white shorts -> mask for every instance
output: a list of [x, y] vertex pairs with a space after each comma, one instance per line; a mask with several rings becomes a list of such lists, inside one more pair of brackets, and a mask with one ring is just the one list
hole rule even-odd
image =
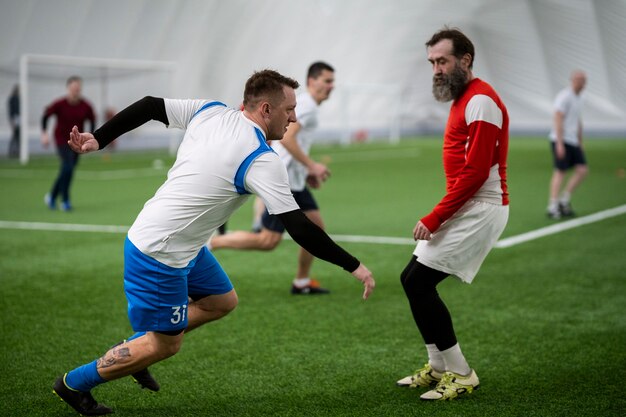
[[508, 206], [497, 205], [480, 201], [470, 200], [449, 219], [442, 224], [429, 241], [423, 240], [419, 241], [415, 250], [414, 254], [419, 262], [431, 268], [456, 276], [466, 283], [471, 283], [485, 258], [497, 241], [504, 229], [508, 219], [509, 210]]

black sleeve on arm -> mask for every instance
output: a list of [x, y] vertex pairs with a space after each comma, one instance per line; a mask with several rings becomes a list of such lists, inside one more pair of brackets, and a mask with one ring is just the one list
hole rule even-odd
[[50, 115], [46, 112], [42, 117], [41, 122], [41, 126], [42, 132], [46, 131], [47, 129], [47, 125], [48, 119]]
[[164, 103], [164, 99], [148, 96], [132, 104], [118, 113], [94, 132], [94, 136], [99, 144], [99, 148], [102, 149], [115, 139], [120, 136], [142, 125], [151, 120], [157, 120], [167, 125], [169, 124]]
[[286, 213], [278, 214], [278, 216], [294, 241], [313, 255], [318, 258], [342, 267], [345, 271], [352, 272], [357, 269], [360, 264], [359, 260], [351, 255], [338, 245], [319, 227], [308, 219], [301, 210], [295, 210]]

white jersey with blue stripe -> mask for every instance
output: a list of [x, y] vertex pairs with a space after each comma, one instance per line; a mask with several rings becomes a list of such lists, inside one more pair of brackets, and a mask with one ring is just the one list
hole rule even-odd
[[186, 130], [174, 164], [169, 171], [165, 182], [144, 206], [128, 233], [129, 240], [143, 253], [169, 266], [179, 268], [186, 266], [198, 253], [215, 229], [227, 221], [231, 214], [244, 203], [251, 193], [260, 196], [271, 214], [278, 214], [299, 209], [290, 190], [287, 172], [278, 155], [267, 145], [262, 128], [244, 116], [243, 112], [230, 108], [217, 101], [164, 99], [169, 126]]

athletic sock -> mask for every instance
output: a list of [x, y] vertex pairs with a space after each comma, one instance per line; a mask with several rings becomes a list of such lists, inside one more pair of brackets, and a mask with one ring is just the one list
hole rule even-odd
[[65, 385], [69, 388], [77, 391], [86, 392], [103, 383], [108, 382], [100, 376], [97, 370], [97, 360], [79, 367], [67, 373], [64, 379]]
[[552, 212], [558, 211], [559, 201], [558, 199], [552, 199], [552, 197], [549, 201], [549, 203], [547, 209]]
[[442, 372], [446, 370], [446, 369], [443, 357], [441, 353], [435, 344], [426, 344], [426, 347], [428, 354], [429, 359], [428, 362], [433, 369], [438, 372]]
[[571, 198], [571, 194], [569, 192], [565, 191], [563, 191], [560, 196], [559, 201], [559, 202], [563, 204], [567, 204], [569, 203]]
[[293, 281], [293, 285], [294, 285], [299, 288], [305, 287], [309, 285], [310, 285], [311, 280], [307, 277], [308, 278], [295, 278]]
[[458, 343], [450, 348], [442, 351], [441, 352], [445, 366], [446, 371], [450, 371], [460, 375], [466, 376], [471, 373], [471, 369], [468, 364], [461, 351], [459, 343]]

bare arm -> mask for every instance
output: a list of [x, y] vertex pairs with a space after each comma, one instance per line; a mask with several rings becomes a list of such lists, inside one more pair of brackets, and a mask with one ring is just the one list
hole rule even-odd
[[330, 171], [326, 165], [316, 162], [311, 158], [302, 150], [297, 141], [297, 135], [301, 128], [301, 125], [297, 122], [290, 124], [286, 133], [281, 141], [282, 144], [293, 157], [307, 168], [309, 174], [315, 177], [319, 181], [325, 181], [330, 175]]
[[563, 128], [564, 114], [557, 110], [554, 114], [554, 123], [556, 139], [555, 145], [556, 155], [558, 159], [563, 159], [565, 156], [565, 151], [563, 135]]

